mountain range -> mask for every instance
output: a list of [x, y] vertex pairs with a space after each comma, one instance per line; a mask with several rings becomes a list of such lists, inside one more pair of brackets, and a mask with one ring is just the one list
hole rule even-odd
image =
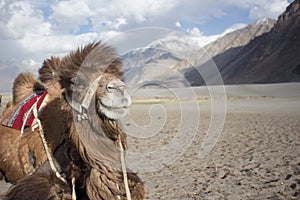
[[153, 42], [145, 47], [129, 52], [121, 57], [126, 68], [125, 78], [128, 85], [145, 84], [153, 85], [163, 83], [168, 86], [176, 87], [208, 85], [229, 84], [281, 83], [282, 82], [300, 82], [300, 76], [300, 0], [296, 0], [288, 6], [285, 12], [280, 15], [277, 20], [269, 19], [265, 19], [249, 25], [243, 28], [212, 39], [213, 41], [203, 46], [197, 43], [197, 41], [176, 33], [172, 33], [166, 37]]

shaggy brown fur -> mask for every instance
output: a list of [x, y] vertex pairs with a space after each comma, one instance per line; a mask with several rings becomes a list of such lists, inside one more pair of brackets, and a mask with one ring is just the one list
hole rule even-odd
[[[28, 128], [20, 139], [20, 131], [3, 126], [0, 126], [0, 132], [1, 136], [0, 143], [0, 167], [2, 171], [5, 175], [6, 179], [13, 182], [34, 171], [37, 167], [43, 163], [46, 159], [45, 153], [42, 145], [40, 137], [37, 131], [33, 132]], [[16, 105], [20, 102], [35, 90], [39, 90], [44, 89], [43, 85], [35, 78], [33, 74], [29, 73], [22, 73], [15, 79], [13, 87], [13, 102], [9, 102], [6, 108], [3, 112], [3, 120], [14, 110]]]
[[15, 200], [22, 200], [26, 199], [35, 200], [72, 200], [72, 193], [70, 185], [67, 184], [58, 179], [51, 171], [48, 166], [47, 172], [41, 172], [39, 170], [30, 175], [26, 176], [18, 181], [15, 185], [12, 186], [4, 198], [4, 200], [12, 199]]
[[[53, 154], [59, 168], [69, 182], [74, 176], [76, 180], [76, 193], [86, 196], [90, 199], [113, 199], [117, 198], [126, 199], [118, 147], [119, 135], [121, 136], [122, 144], [126, 149], [126, 134], [121, 128], [118, 121], [106, 118], [96, 106], [100, 98], [104, 95], [103, 88], [108, 80], [114, 77], [119, 78], [123, 75], [120, 61], [117, 57], [114, 49], [99, 43], [92, 43], [71, 53], [62, 59], [54, 58], [45, 61], [40, 71], [40, 77], [49, 92], [50, 99], [47, 105], [40, 113], [40, 117], [50, 149]], [[42, 161], [46, 161], [46, 157], [37, 132], [25, 131], [24, 136], [20, 140], [18, 131], [1, 126], [0, 132], [4, 137], [0, 139], [0, 167], [5, 173], [6, 178], [13, 182], [21, 178], [7, 195], [7, 200], [22, 194], [25, 199], [23, 191], [35, 186], [23, 184], [29, 180], [33, 183], [36, 179], [41, 184], [44, 180], [48, 193], [48, 198], [59, 194], [60, 190], [71, 191], [61, 184], [51, 174], [50, 167], [42, 167], [48, 170], [38, 170], [29, 176], [24, 176], [31, 173], [41, 165]], [[104, 74], [100, 82], [95, 96], [88, 109], [89, 119], [78, 122], [73, 117], [74, 111], [65, 98], [65, 94], [77, 101], [81, 102], [92, 81], [96, 79], [100, 74]], [[133, 199], [145, 199], [145, 192], [143, 184], [136, 174], [128, 172], [129, 184]], [[24, 86], [21, 80], [15, 81], [13, 107], [23, 96], [16, 91], [25, 91], [20, 86]], [[25, 76], [24, 81], [31, 85], [31, 91], [41, 86], [33, 79], [29, 80], [31, 76], [21, 75], [19, 77]], [[39, 198], [40, 193], [33, 196], [26, 196], [27, 199]], [[30, 169], [25, 170], [27, 164]]]
[[[47, 158], [37, 129], [32, 132], [28, 127], [24, 132], [22, 138], [20, 138], [20, 131], [3, 126], [0, 126], [0, 132], [1, 136], [0, 141], [0, 170], [4, 173], [7, 180], [11, 182], [14, 182], [28, 174], [29, 174], [36, 170]], [[11, 114], [17, 105], [19, 103], [34, 91], [39, 90], [45, 90], [45, 85], [50, 88], [46, 91], [49, 93], [47, 101], [50, 102], [54, 100], [57, 102], [61, 97], [62, 90], [58, 83], [54, 83], [55, 79], [47, 78], [50, 71], [47, 69], [57, 69], [56, 65], [59, 63], [57, 58], [52, 57], [52, 58], [45, 61], [40, 71], [41, 75], [41, 79], [45, 81], [45, 84], [43, 84], [35, 78], [32, 73], [22, 73], [18, 75], [13, 84], [13, 101], [7, 103], [6, 109], [2, 113], [3, 119], [4, 119]], [[61, 139], [58, 135], [63, 135], [66, 131], [65, 127], [56, 122], [63, 122], [64, 120], [63, 114], [60, 108], [54, 105], [52, 108], [45, 108], [45, 114], [40, 114], [44, 127], [48, 127], [44, 130], [49, 139], [49, 145], [55, 147], [60, 143]]]
[[45, 90], [45, 87], [36, 79], [32, 73], [21, 73], [15, 80], [13, 86], [13, 104], [16, 105], [28, 96], [32, 91], [41, 90]]
[[[33, 173], [17, 181], [9, 190], [4, 199], [37, 199], [54, 200], [66, 199], [71, 200], [72, 191], [71, 180], [68, 180], [68, 183], [63, 182], [57, 178], [51, 169], [48, 161], [46, 161]], [[79, 172], [86, 170], [85, 175], [89, 169], [88, 166], [83, 163], [79, 156], [76, 152], [76, 149], [67, 142], [63, 141], [55, 151], [53, 155], [57, 164], [60, 168], [61, 173], [63, 173], [65, 177], [75, 177], [79, 180], [76, 185], [77, 186], [76, 191], [77, 199], [88, 199], [84, 190], [84, 183], [87, 177], [79, 176], [82, 174]], [[81, 167], [75, 169], [74, 166]], [[77, 163], [81, 160], [81, 164]]]
[[36, 79], [32, 73], [20, 73], [16, 78], [13, 85], [13, 93], [12, 98], [13, 96], [13, 101], [7, 103], [6, 108], [3, 112], [3, 118], [6, 118], [13, 110], [18, 103], [19, 103], [34, 91], [39, 90], [45, 90], [45, 88], [42, 83], [41, 83]]
[[[123, 177], [120, 164], [120, 153], [116, 145], [118, 142], [118, 135], [120, 134], [125, 137], [126, 134], [122, 130], [118, 121], [105, 118], [105, 116], [101, 115], [95, 107], [97, 104], [98, 99], [102, 98], [103, 93], [101, 86], [96, 90], [97, 97], [91, 105], [88, 111], [89, 115], [89, 120], [85, 120], [77, 122], [77, 126], [73, 123], [70, 130], [72, 138], [83, 160], [91, 165], [92, 169], [87, 184], [87, 193], [90, 199], [112, 199], [118, 196], [123, 199], [126, 196], [123, 182]], [[66, 89], [64, 94], [72, 95], [73, 100], [81, 102], [91, 82], [97, 78], [102, 73], [107, 74], [99, 83], [100, 86], [105, 82], [115, 76], [119, 79], [123, 73], [121, 67], [121, 63], [117, 57], [114, 49], [101, 44], [97, 43], [89, 45], [85, 48], [70, 54], [70, 56], [62, 60], [62, 64], [60, 69], [61, 83], [62, 87]], [[131, 174], [129, 184], [132, 192], [139, 195], [131, 197], [134, 199], [144, 199], [145, 193], [142, 182], [135, 174]], [[76, 87], [71, 87], [70, 83], [76, 82]], [[67, 109], [72, 109], [67, 102], [66, 104]], [[124, 139], [122, 144], [126, 147]]]
[[56, 57], [51, 57], [51, 59], [48, 59], [44, 61], [42, 66], [39, 70], [39, 74], [40, 76], [39, 78], [46, 88], [51, 97], [60, 97], [62, 93], [62, 89], [59, 83], [58, 68], [60, 64], [60, 58]]

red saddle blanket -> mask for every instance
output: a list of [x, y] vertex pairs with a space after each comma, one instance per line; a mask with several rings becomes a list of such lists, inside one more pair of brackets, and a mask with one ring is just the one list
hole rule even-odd
[[[34, 116], [31, 107], [37, 102], [37, 110], [39, 110], [41, 106], [41, 105], [45, 98], [48, 92], [44, 91], [35, 91], [27, 97], [21, 102], [17, 105], [14, 111], [12, 114], [2, 121], [2, 125], [13, 128], [18, 130], [22, 130], [22, 126], [25, 122], [25, 124], [24, 128], [29, 127], [31, 126], [34, 120]], [[23, 121], [27, 118], [26, 122]]]

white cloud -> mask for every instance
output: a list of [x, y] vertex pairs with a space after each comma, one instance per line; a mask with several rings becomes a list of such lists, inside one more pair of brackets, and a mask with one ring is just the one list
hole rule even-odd
[[249, 17], [252, 19], [257, 20], [263, 18], [275, 18], [283, 12], [288, 5], [289, 5], [288, 0], [246, 0], [242, 1], [238, 0], [227, 0], [226, 2], [230, 5], [238, 7], [247, 10], [249, 10]]
[[[239, 9], [248, 14], [251, 19], [258, 19], [268, 17], [276, 17], [283, 12], [288, 4], [288, 0], [229, 0], [225, 1], [197, 0], [182, 1], [178, 0], [113, 0], [109, 1], [101, 0], [72, 0], [54, 1], [42, 0], [38, 1], [32, 0], [0, 0], [0, 63], [7, 70], [10, 75], [19, 73], [17, 69], [24, 70], [37, 68], [42, 61], [52, 55], [61, 55], [70, 51], [70, 50], [95, 40], [104, 40], [115, 36], [126, 30], [150, 26], [169, 28], [174, 28], [174, 21], [176, 30], [181, 30], [192, 38], [201, 45], [203, 45], [216, 39], [218, 35], [209, 36], [202, 33], [196, 25], [202, 24], [212, 19], [217, 19], [227, 16], [231, 9]], [[231, 27], [227, 31], [231, 31], [244, 24], [240, 24], [235, 27]], [[0, 80], [5, 76], [1, 70]], [[10, 65], [14, 70], [8, 70]], [[2, 87], [2, 81], [0, 87]]]
[[220, 35], [219, 34], [215, 35], [205, 35], [196, 27], [195, 27], [191, 29], [187, 29], [186, 31], [189, 37], [192, 41], [196, 42], [199, 48], [204, 46], [214, 41], [220, 37]]
[[2, 61], [0, 61], [0, 79], [1, 77], [0, 86], [0, 92], [8, 92], [11, 90], [15, 76], [16, 76], [16, 71], [20, 70], [19, 69], [14, 63], [6, 63]]
[[85, 25], [89, 23], [88, 18], [93, 16], [94, 12], [91, 10], [86, 2], [81, 0], [68, 0], [66, 1], [59, 1], [55, 4], [51, 6], [53, 12], [50, 18], [54, 20], [57, 24], [58, 28], [63, 31], [67, 31], [67, 32], [71, 29], [75, 32], [79, 30], [79, 26], [81, 25]]
[[180, 28], [182, 27], [181, 23], [177, 21], [175, 23], [175, 27]]
[[28, 49], [28, 52], [33, 53], [31, 54], [37, 53], [41, 55], [48, 53], [57, 54], [61, 54], [69, 51], [76, 48], [77, 46], [81, 46], [92, 41], [97, 39], [98, 38], [98, 34], [94, 33], [84, 33], [86, 34], [74, 35], [55, 35], [40, 37], [25, 37], [21, 42], [22, 45]]
[[25, 69], [23, 68], [24, 71], [29, 71], [33, 72], [35, 71], [36, 73], [36, 70], [39, 66], [40, 68], [40, 63], [32, 59], [26, 59], [25, 61], [24, 59], [21, 63], [23, 67], [24, 65]]
[[43, 20], [43, 14], [41, 10], [34, 10], [27, 1], [15, 1], [10, 4], [8, 2], [4, 2], [0, 10], [2, 22], [0, 23], [1, 37], [15, 39], [20, 39], [24, 38], [27, 34], [36, 35], [47, 35], [51, 34], [51, 24]]
[[247, 24], [239, 23], [238, 24], [234, 24], [234, 25], [226, 29], [223, 33], [214, 35], [206, 35], [201, 32], [197, 27], [195, 27], [191, 29], [187, 29], [187, 31], [186, 31], [190, 37], [190, 39], [198, 43], [199, 46], [202, 47], [210, 43], [227, 34], [236, 30], [241, 29], [247, 26]]
[[225, 30], [221, 35], [225, 35], [231, 32], [235, 31], [239, 29], [241, 29], [247, 26], [247, 24], [241, 23], [237, 23], [239, 24], [235, 24]]
[[187, 31], [192, 37], [196, 37], [203, 36], [203, 35], [197, 27], [193, 27], [195, 28], [189, 29]]
[[289, 4], [287, 1], [283, 0], [277, 0], [275, 1], [268, 1], [267, 3], [263, 4], [258, 4], [251, 6], [249, 13], [249, 17], [253, 19], [272, 18], [277, 18], [285, 9]]
[[115, 30], [119, 30], [122, 25], [126, 25], [127, 24], [127, 20], [125, 18], [121, 17], [117, 18], [113, 21], [107, 21], [104, 23], [107, 29], [108, 28]]
[[[94, 11], [93, 9], [94, 15], [91, 19], [93, 26], [93, 30], [98, 31], [104, 29], [113, 29], [117, 30], [124, 27], [123, 25], [128, 25], [127, 28], [133, 28], [139, 26], [146, 25], [149, 23], [157, 22], [157, 18], [162, 18], [177, 5], [177, 0], [148, 0], [144, 1], [136, 0], [128, 0], [126, 1], [122, 0], [102, 1], [104, 0], [95, 1], [89, 0], [91, 1], [87, 1], [90, 6], [93, 5]], [[117, 19], [125, 19], [125, 23], [120, 24], [120, 21]]]

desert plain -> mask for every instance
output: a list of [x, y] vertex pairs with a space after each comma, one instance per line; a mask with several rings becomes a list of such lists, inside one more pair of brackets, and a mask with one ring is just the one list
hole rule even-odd
[[[216, 86], [192, 88], [192, 92], [185, 89], [142, 89], [133, 93], [133, 102], [128, 114], [122, 121], [123, 126], [128, 134], [127, 166], [138, 173], [145, 184], [148, 199], [226, 199], [230, 200], [249, 199], [300, 199], [300, 83], [287, 83], [285, 84], [255, 85], [243, 85], [220, 87]], [[4, 195], [10, 185], [3, 178], [0, 184], [0, 194]], [[10, 94], [3, 94], [1, 112], [10, 98]]]

